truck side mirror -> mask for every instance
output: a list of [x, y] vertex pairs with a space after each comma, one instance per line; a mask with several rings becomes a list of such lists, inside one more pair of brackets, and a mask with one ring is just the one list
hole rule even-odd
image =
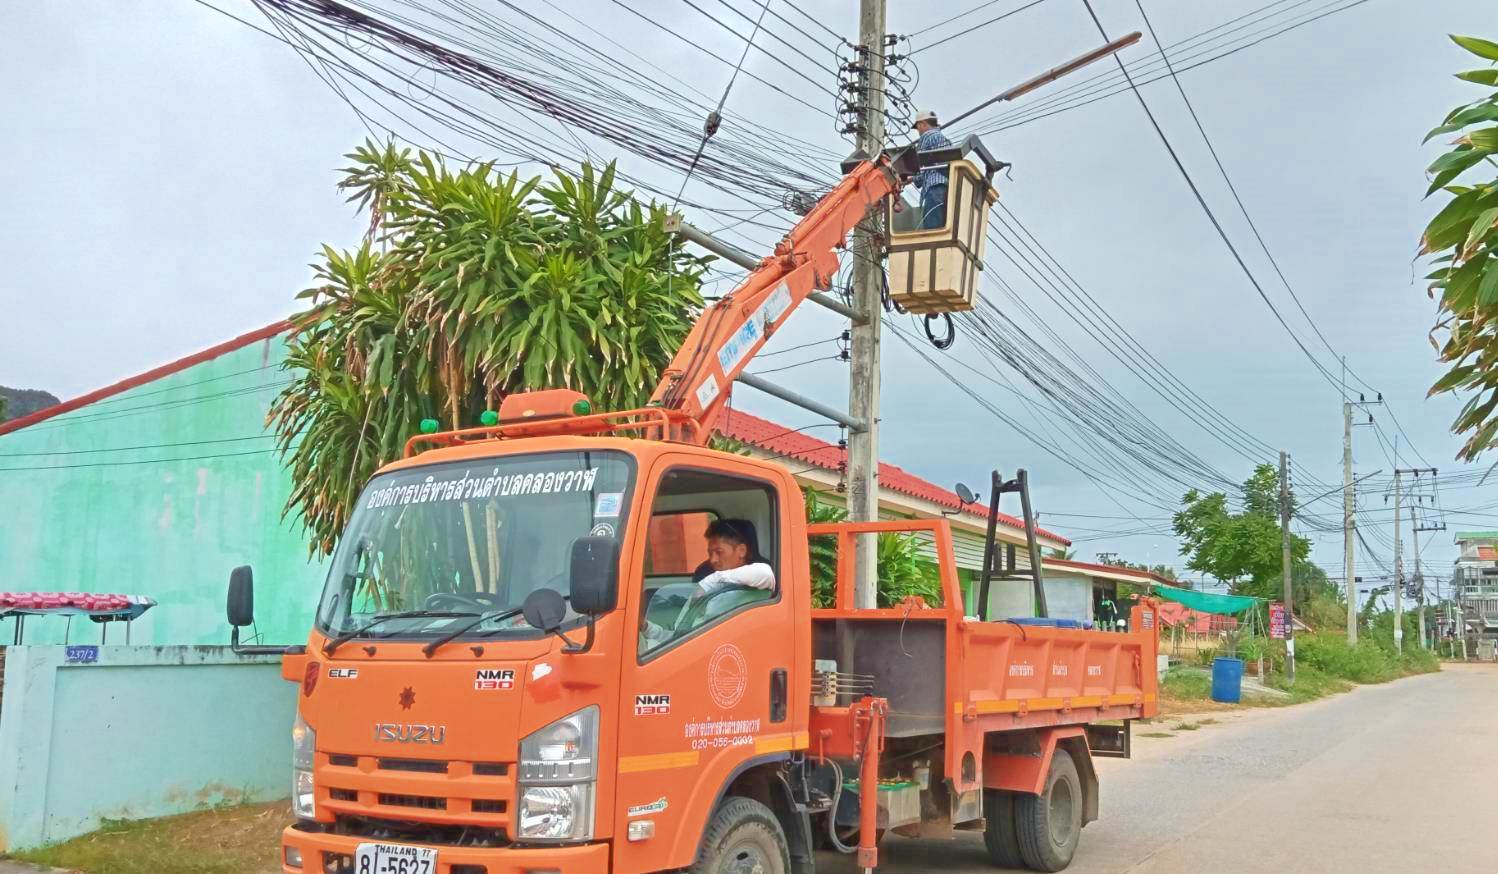
[[523, 602], [523, 615], [529, 625], [537, 629], [549, 633], [557, 631], [562, 625], [566, 615], [567, 605], [561, 594], [552, 589], [542, 588], [531, 592]]
[[234, 568], [231, 572], [229, 582], [226, 607], [228, 623], [236, 628], [252, 625], [254, 618], [253, 589], [253, 569], [247, 565]]
[[590, 535], [578, 538], [572, 544], [569, 573], [570, 603], [573, 610], [587, 616], [598, 616], [616, 607], [620, 554], [619, 542], [611, 537]]

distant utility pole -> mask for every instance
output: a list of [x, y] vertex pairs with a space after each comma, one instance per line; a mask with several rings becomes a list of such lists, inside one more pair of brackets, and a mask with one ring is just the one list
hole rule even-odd
[[1352, 462], [1352, 410], [1354, 405], [1363, 406], [1382, 402], [1381, 393], [1376, 401], [1368, 402], [1361, 394], [1357, 402], [1352, 401], [1345, 391], [1345, 374], [1346, 366], [1344, 357], [1343, 362], [1344, 399], [1343, 404], [1344, 433], [1343, 446], [1344, 485], [1343, 493], [1344, 501], [1343, 529], [1344, 537], [1344, 572], [1347, 594], [1347, 642], [1355, 645], [1358, 636], [1359, 612], [1357, 600], [1354, 548], [1355, 512], [1353, 469]]
[[[1400, 517], [1402, 496], [1402, 475], [1409, 474], [1417, 478], [1424, 473], [1436, 474], [1436, 468], [1420, 468], [1400, 469], [1396, 468], [1394, 472], [1394, 565], [1395, 577], [1394, 588], [1395, 614], [1394, 639], [1397, 651], [1402, 652], [1402, 603], [1407, 593], [1404, 579], [1401, 546]], [[1418, 534], [1419, 528], [1415, 518], [1415, 508], [1412, 504], [1411, 511], [1412, 536], [1415, 543], [1415, 578], [1419, 580]], [[1421, 645], [1424, 646], [1423, 605], [1421, 611]]]
[[1293, 684], [1295, 677], [1294, 621], [1292, 574], [1292, 546], [1290, 525], [1291, 513], [1289, 481], [1289, 456], [1287, 452], [1280, 451], [1280, 513], [1282, 533], [1282, 569], [1286, 654], [1286, 677], [1288, 682]]
[[1394, 619], [1393, 634], [1396, 653], [1402, 653], [1403, 630], [1402, 625], [1402, 605], [1404, 593], [1404, 580], [1401, 547], [1400, 513], [1401, 509], [1401, 469], [1396, 468], [1394, 472], [1393, 488], [1394, 492], [1394, 531], [1393, 535], [1394, 569], [1393, 591], [1394, 597]]
[[[1415, 543], [1415, 579], [1418, 584], [1422, 640], [1426, 639], [1426, 600], [1424, 596], [1423, 574], [1420, 568], [1419, 543], [1418, 534], [1424, 532], [1443, 531], [1447, 528], [1444, 522], [1432, 524], [1417, 524], [1412, 507], [1413, 538]], [[1432, 504], [1438, 511], [1438, 487], [1434, 481], [1438, 474], [1436, 467], [1428, 470], [1432, 477]], [[1438, 632], [1441, 625], [1440, 614], [1437, 613], [1436, 627], [1430, 630], [1430, 648], [1436, 649]], [[1435, 583], [1435, 601], [1439, 611], [1441, 603], [1441, 593], [1439, 575]], [[1417, 480], [1421, 473], [1418, 469], [1415, 474]]]
[[1411, 536], [1414, 561], [1414, 570], [1412, 578], [1416, 594], [1419, 623], [1419, 647], [1428, 649], [1423, 586], [1423, 577], [1421, 572], [1420, 563], [1419, 527], [1417, 519], [1417, 504], [1412, 504], [1410, 513], [1412, 532]]
[[[876, 211], [854, 231], [853, 308], [863, 317], [863, 323], [852, 325], [849, 416], [866, 424], [862, 430], [850, 430], [848, 448], [849, 488], [848, 508], [851, 521], [879, 521], [878, 420], [880, 385], [880, 336], [882, 305], [882, 270], [879, 220]], [[860, 0], [860, 45], [857, 58], [862, 113], [857, 134], [857, 148], [872, 159], [883, 151], [885, 102], [885, 41], [886, 0]], [[855, 553], [855, 607], [868, 609], [877, 606], [877, 536], [868, 534], [858, 536]]]
[[1344, 575], [1346, 583], [1348, 613], [1346, 631], [1348, 644], [1356, 644], [1358, 631], [1358, 611], [1355, 575], [1353, 532], [1354, 505], [1352, 469], [1351, 418], [1352, 404], [1348, 401], [1343, 402], [1344, 421], [1343, 459], [1344, 473], [1344, 509], [1343, 522], [1344, 544]]

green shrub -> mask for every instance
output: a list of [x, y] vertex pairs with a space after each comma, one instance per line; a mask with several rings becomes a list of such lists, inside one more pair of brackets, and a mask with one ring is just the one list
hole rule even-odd
[[1388, 624], [1388, 637], [1381, 635], [1376, 621], [1372, 633], [1361, 636], [1356, 646], [1350, 646], [1342, 635], [1324, 633], [1299, 636], [1296, 642], [1298, 665], [1308, 665], [1333, 677], [1360, 683], [1381, 683], [1414, 673], [1423, 673], [1437, 670], [1439, 666], [1435, 656], [1414, 644], [1415, 637], [1409, 637], [1403, 655], [1395, 655], [1392, 637], [1392, 623]]
[[1272, 649], [1269, 640], [1262, 637], [1243, 637], [1238, 640], [1237, 657], [1247, 662], [1255, 662], [1261, 657], [1272, 660]]

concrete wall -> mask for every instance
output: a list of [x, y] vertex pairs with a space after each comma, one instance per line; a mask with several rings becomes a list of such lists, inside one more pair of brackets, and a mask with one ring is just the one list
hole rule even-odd
[[[133, 625], [132, 643], [226, 644], [223, 601], [228, 572], [238, 564], [254, 565], [257, 585], [256, 617], [265, 643], [304, 643], [324, 570], [321, 562], [310, 562], [301, 527], [281, 516], [291, 484], [263, 424], [269, 403], [288, 378], [279, 366], [284, 356], [284, 343], [279, 337], [257, 342], [65, 414], [0, 436], [0, 499], [6, 510], [0, 529], [0, 561], [6, 590], [122, 592], [149, 596], [161, 603]], [[26, 623], [26, 643], [62, 643], [64, 620], [35, 617]], [[74, 620], [70, 641], [98, 643], [99, 626]], [[12, 639], [14, 619], [0, 621], [0, 641]], [[109, 642], [123, 642], [123, 628], [110, 628]]]
[[97, 829], [103, 819], [135, 819], [182, 813], [224, 801], [266, 801], [289, 796], [291, 729], [297, 688], [280, 678], [279, 657], [240, 658], [222, 647], [105, 646], [101, 647], [19, 646], [6, 651], [3, 700], [0, 704], [0, 851], [25, 849], [59, 841]]

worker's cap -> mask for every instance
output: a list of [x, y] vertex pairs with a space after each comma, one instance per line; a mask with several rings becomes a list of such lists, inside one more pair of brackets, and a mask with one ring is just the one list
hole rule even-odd
[[937, 116], [934, 111], [926, 110], [917, 114], [912, 124], [912, 128], [922, 122], [929, 122], [933, 124], [938, 124]]

